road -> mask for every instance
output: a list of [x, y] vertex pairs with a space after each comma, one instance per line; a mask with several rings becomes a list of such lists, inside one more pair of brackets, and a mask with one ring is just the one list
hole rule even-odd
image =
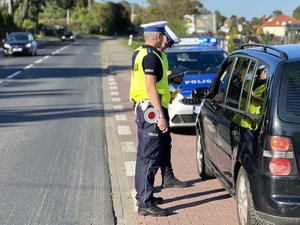
[[58, 42], [42, 45], [35, 57], [0, 57], [0, 182], [0, 225], [33, 225], [37, 224], [48, 225], [70, 225], [115, 224], [115, 218], [112, 204], [110, 178], [108, 165], [102, 92], [100, 40], [82, 40], [71, 46]]

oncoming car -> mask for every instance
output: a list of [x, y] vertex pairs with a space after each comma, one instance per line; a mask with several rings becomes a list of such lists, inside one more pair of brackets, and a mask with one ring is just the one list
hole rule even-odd
[[67, 31], [62, 35], [61, 40], [64, 41], [75, 41], [76, 40], [76, 36], [74, 32], [70, 31]]
[[30, 55], [34, 56], [37, 55], [37, 51], [38, 45], [33, 36], [30, 32], [13, 32], [8, 35], [7, 39], [3, 39], [3, 54], [4, 56], [13, 55]]
[[169, 63], [169, 69], [172, 74], [183, 74], [183, 80], [178, 84], [171, 84], [172, 88], [176, 89], [180, 89], [180, 91], [175, 97], [169, 106], [170, 124], [170, 128], [183, 127], [195, 127], [196, 117], [199, 110], [199, 106], [200, 102], [195, 101], [192, 97], [192, 90], [193, 90], [199, 87], [210, 87], [219, 66], [227, 55], [227, 54], [223, 49], [219, 47], [217, 38], [213, 37], [204, 37], [202, 38], [181, 38], [180, 44], [176, 44], [171, 48], [166, 50]]
[[198, 96], [202, 99], [199, 113], [197, 117], [196, 132], [197, 139], [196, 146], [196, 156], [199, 175], [204, 178], [217, 177], [228, 192], [235, 197], [237, 205], [238, 221], [240, 225], [270, 224], [275, 225], [300, 225], [300, 219], [300, 45], [277, 45], [273, 46], [254, 44], [247, 44], [230, 54], [221, 65], [210, 89], [204, 88], [197, 89]]

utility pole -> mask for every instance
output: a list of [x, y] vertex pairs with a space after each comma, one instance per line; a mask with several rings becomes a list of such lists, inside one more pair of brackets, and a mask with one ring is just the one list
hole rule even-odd
[[134, 12], [134, 5], [132, 2], [131, 7], [131, 21], [133, 24], [135, 15]]
[[8, 6], [8, 13], [9, 15], [13, 15], [12, 4], [12, 0], [7, 0]]

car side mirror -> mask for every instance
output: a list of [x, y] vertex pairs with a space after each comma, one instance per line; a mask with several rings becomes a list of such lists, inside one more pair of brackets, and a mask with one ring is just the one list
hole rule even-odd
[[201, 99], [207, 97], [209, 94], [209, 88], [205, 87], [201, 87], [203, 88], [198, 88], [193, 90], [192, 93], [192, 98], [195, 99]]

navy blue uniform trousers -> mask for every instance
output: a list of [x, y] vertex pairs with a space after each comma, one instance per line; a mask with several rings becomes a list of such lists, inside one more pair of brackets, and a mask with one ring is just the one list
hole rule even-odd
[[[138, 202], [138, 207], [143, 208], [147, 208], [153, 206], [153, 191], [155, 176], [159, 168], [161, 167], [163, 158], [164, 144], [165, 144], [164, 137], [166, 137], [159, 129], [156, 123], [149, 123], [145, 121], [144, 117], [144, 113], [138, 105], [136, 111], [136, 120], [138, 132], [138, 143], [136, 163], [135, 182], [135, 186], [137, 193], [136, 198]], [[163, 110], [167, 113], [167, 109]]]

